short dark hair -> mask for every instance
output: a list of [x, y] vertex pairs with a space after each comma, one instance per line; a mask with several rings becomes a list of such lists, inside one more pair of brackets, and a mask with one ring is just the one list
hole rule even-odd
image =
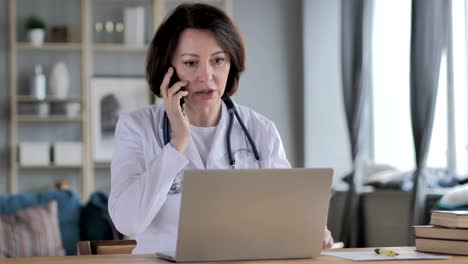
[[147, 54], [146, 63], [146, 78], [153, 93], [161, 98], [160, 86], [166, 72], [171, 65], [172, 58], [177, 47], [181, 33], [185, 30], [191, 28], [193, 29], [206, 30], [212, 33], [217, 41], [228, 55], [230, 60], [230, 68], [223, 98], [231, 96], [237, 91], [240, 74], [245, 70], [245, 49], [243, 40], [237, 28], [229, 17], [221, 10], [215, 7], [209, 5], [197, 3], [194, 4], [186, 3], [178, 6], [162, 23], [159, 27], [152, 40]]

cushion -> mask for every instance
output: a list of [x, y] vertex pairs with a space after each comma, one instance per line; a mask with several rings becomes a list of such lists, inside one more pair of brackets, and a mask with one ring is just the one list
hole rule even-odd
[[0, 215], [8, 214], [29, 207], [46, 204], [54, 200], [58, 202], [58, 213], [60, 232], [63, 245], [67, 255], [76, 255], [76, 246], [80, 239], [80, 219], [81, 207], [80, 200], [77, 194], [70, 190], [54, 190], [52, 191], [37, 193], [29, 193], [14, 195], [0, 195]]
[[108, 208], [108, 194], [103, 192], [94, 192], [87, 204], [83, 207], [81, 215], [81, 240], [91, 241], [96, 240], [106, 240], [121, 239], [118, 235], [114, 227], [109, 215]]
[[7, 214], [0, 216], [0, 256], [5, 257], [18, 257], [41, 256], [60, 256], [65, 254], [62, 245], [58, 223], [57, 202], [53, 201], [45, 205], [41, 205], [19, 210], [13, 213]]
[[468, 208], [468, 184], [463, 184], [465, 185], [458, 186], [453, 188], [444, 195], [437, 205], [438, 209], [451, 210], [467, 210]]
[[411, 174], [403, 172], [396, 170], [388, 169], [390, 170], [385, 170], [377, 172], [371, 175], [369, 175], [363, 180], [363, 184], [368, 186], [372, 186], [378, 189], [392, 189], [401, 190], [405, 181], [410, 179]]

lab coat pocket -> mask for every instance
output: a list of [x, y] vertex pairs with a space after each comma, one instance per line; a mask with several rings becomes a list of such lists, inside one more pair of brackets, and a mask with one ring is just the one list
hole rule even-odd
[[247, 148], [242, 148], [235, 151], [234, 151], [233, 155], [235, 159], [235, 168], [238, 169], [252, 169], [261, 168], [259, 161], [256, 160], [254, 154], [252, 150]]

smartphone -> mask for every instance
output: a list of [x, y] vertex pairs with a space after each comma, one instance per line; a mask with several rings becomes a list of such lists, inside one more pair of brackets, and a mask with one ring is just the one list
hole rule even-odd
[[[169, 84], [169, 88], [171, 88], [176, 82], [180, 81], [179, 77], [178, 77], [174, 67], [172, 65], [172, 67], [174, 70], [173, 75], [171, 77]], [[185, 99], [183, 96], [180, 100], [180, 105], [182, 108], [184, 103], [185, 105]], [[185, 87], [183, 87], [178, 91], [186, 91]]]

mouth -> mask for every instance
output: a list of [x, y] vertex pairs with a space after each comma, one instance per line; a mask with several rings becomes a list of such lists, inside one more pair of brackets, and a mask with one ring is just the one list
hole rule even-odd
[[202, 89], [204, 90], [200, 90], [194, 93], [199, 94], [208, 95], [213, 93], [216, 91], [213, 89]]
[[201, 89], [194, 92], [195, 97], [203, 101], [210, 101], [216, 98], [216, 94], [217, 90], [216, 89], [208, 88], [203, 88], [205, 89]]

